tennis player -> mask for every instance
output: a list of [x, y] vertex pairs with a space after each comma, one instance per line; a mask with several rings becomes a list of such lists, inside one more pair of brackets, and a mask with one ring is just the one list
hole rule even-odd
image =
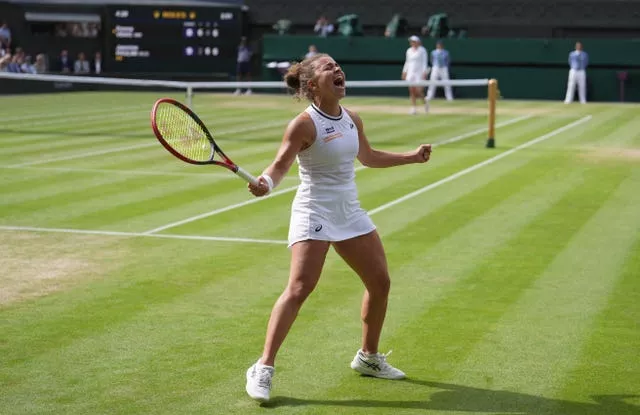
[[[409, 38], [410, 47], [405, 52], [406, 57], [401, 76], [403, 81], [414, 82], [425, 80], [429, 71], [428, 68], [428, 55], [426, 50], [422, 45], [419, 37], [414, 35]], [[418, 100], [424, 101], [425, 112], [428, 112], [429, 108], [428, 101], [424, 99], [424, 87], [414, 86], [410, 86], [409, 89], [411, 104], [410, 114], [416, 114], [416, 104]]]
[[246, 372], [246, 390], [250, 397], [263, 402], [269, 400], [275, 358], [303, 303], [314, 289], [319, 279], [327, 253], [331, 245], [361, 279], [366, 288], [361, 309], [362, 323], [362, 345], [351, 363], [351, 368], [363, 374], [388, 379], [400, 379], [406, 375], [386, 361], [387, 355], [379, 353], [378, 345], [387, 307], [390, 282], [384, 250], [375, 226], [366, 212], [360, 206], [355, 181], [354, 162], [356, 158], [365, 166], [376, 168], [389, 167], [412, 163], [424, 163], [430, 159], [431, 145], [420, 145], [416, 150], [404, 153], [393, 153], [373, 149], [368, 142], [361, 119], [356, 113], [341, 106], [340, 101], [345, 95], [345, 75], [339, 65], [327, 54], [318, 54], [290, 67], [285, 77], [286, 84], [295, 91], [297, 97], [308, 99], [312, 103], [289, 123], [275, 159], [258, 179], [258, 185], [248, 185], [250, 192], [256, 196], [264, 196], [277, 186], [285, 176], [296, 158], [299, 165], [300, 184], [293, 201], [288, 240], [292, 256], [288, 285], [274, 305], [269, 321], [262, 356]]

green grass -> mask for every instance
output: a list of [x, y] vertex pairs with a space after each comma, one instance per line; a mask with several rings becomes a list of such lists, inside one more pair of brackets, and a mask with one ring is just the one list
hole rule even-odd
[[[551, 102], [499, 101], [497, 124], [528, 115], [526, 119], [497, 128], [495, 149], [485, 149], [486, 131], [437, 147], [429, 164], [357, 171], [361, 204], [370, 211], [385, 244], [393, 285], [380, 351], [395, 350], [389, 361], [409, 374], [406, 381], [385, 381], [357, 376], [348, 365], [359, 345], [361, 282], [334, 252], [330, 253], [320, 283], [303, 308], [278, 358], [271, 403], [260, 407], [244, 394], [244, 372], [259, 356], [271, 307], [286, 283], [290, 256], [285, 244], [297, 170], [295, 166], [280, 188], [290, 191], [232, 210], [221, 212], [146, 236], [141, 233], [253, 199], [240, 179], [219, 168], [188, 166], [169, 155], [152, 136], [147, 115], [158, 93], [93, 93], [1, 97], [0, 157], [0, 414], [196, 413], [371, 414], [640, 414], [640, 135], [639, 106], [614, 104], [565, 105]], [[223, 149], [247, 170], [258, 175], [276, 153], [286, 122], [305, 107], [286, 96], [199, 94], [193, 105], [215, 133]], [[374, 147], [403, 152], [426, 142], [436, 143], [486, 128], [483, 101], [434, 102], [432, 115], [408, 116], [406, 100], [380, 97], [345, 98], [344, 104], [358, 109]], [[380, 211], [373, 210], [431, 184], [430, 190]], [[187, 237], [249, 238], [256, 241], [194, 240]], [[548, 135], [548, 139], [524, 148], [519, 146]], [[584, 117], [584, 123], [558, 130]]]

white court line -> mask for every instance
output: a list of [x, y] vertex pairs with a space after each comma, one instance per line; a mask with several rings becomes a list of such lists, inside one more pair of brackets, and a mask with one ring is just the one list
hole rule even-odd
[[[267, 199], [287, 193], [295, 190], [299, 187], [297, 185], [282, 189], [260, 198], [254, 198], [198, 215], [155, 228], [143, 233], [146, 234], [154, 234], [158, 232], [209, 217], [238, 208], [257, 203]], [[432, 147], [461, 140], [488, 130], [488, 128], [483, 128], [456, 136], [433, 144]], [[496, 128], [508, 125], [533, 117], [533, 114], [521, 117], [515, 118], [496, 125]], [[355, 172], [366, 168], [366, 166], [360, 166], [355, 168]]]
[[[448, 144], [462, 140], [484, 132], [488, 131], [488, 127], [484, 127], [473, 131], [435, 143], [435, 144], [440, 145]], [[506, 126], [525, 120], [535, 117], [533, 114], [529, 114], [502, 122], [495, 125], [495, 128]]]
[[424, 187], [392, 201], [382, 205], [369, 211], [369, 215], [373, 215], [412, 198], [438, 187], [481, 168], [485, 166], [493, 163], [518, 151], [544, 141], [557, 135], [574, 127], [591, 120], [592, 116], [588, 115], [580, 119], [527, 142], [484, 161], [467, 168], [445, 178]]
[[[50, 163], [94, 156], [107, 154], [148, 147], [157, 146], [158, 144], [154, 139], [154, 142], [146, 143], [133, 146], [125, 146], [104, 150], [66, 156], [57, 158], [33, 161], [6, 166], [10, 168], [14, 168], [30, 166]], [[220, 132], [215, 135], [233, 134], [252, 131], [269, 128], [282, 125], [282, 122], [271, 122], [253, 126]]]
[[79, 154], [49, 159], [35, 161], [22, 163], [8, 166], [10, 168], [14, 168], [30, 166], [49, 163], [61, 161], [71, 160], [75, 159], [113, 153], [142, 148], [149, 147], [157, 145], [156, 143], [145, 143], [132, 146], [121, 147], [110, 149]]
[[[269, 195], [263, 197], [250, 199], [239, 203], [221, 208], [195, 216], [179, 221], [170, 223], [150, 230], [142, 233], [148, 235], [154, 234], [158, 232], [192, 222], [228, 211], [245, 206], [260, 202], [261, 201], [269, 199], [276, 196], [290, 192], [297, 189], [299, 185], [295, 185], [269, 194]], [[363, 168], [362, 166], [356, 170]]]
[[[0, 230], [28, 231], [37, 232], [50, 232], [79, 234], [102, 235], [130, 237], [151, 237], [172, 239], [195, 240], [273, 244], [286, 245], [288, 241], [263, 239], [217, 237], [209, 236], [186, 235], [154, 234], [160, 229], [141, 233], [74, 229], [12, 226], [0, 226]], [[589, 115], [580, 119], [498, 155], [461, 171], [388, 203], [369, 211], [370, 215], [380, 212], [411, 198], [479, 169], [518, 151], [546, 140], [590, 120], [593, 116]], [[240, 205], [246, 205], [296, 189], [296, 186], [291, 188], [281, 190], [263, 198], [250, 200], [243, 203], [214, 211], [217, 212], [229, 210]], [[200, 215], [200, 217], [191, 218], [187, 221], [192, 221], [207, 216]], [[440, 143], [451, 142], [453, 141], [445, 140]], [[208, 217], [216, 213], [209, 212]], [[366, 167], [360, 166], [357, 171]], [[172, 226], [187, 222], [183, 221]]]
[[95, 230], [83, 230], [77, 229], [55, 228], [29, 227], [16, 226], [0, 226], [0, 230], [18, 231], [45, 232], [76, 234], [101, 235], [129, 237], [149, 237], [184, 240], [199, 240], [208, 241], [233, 242], [267, 244], [276, 244], [285, 245], [289, 242], [282, 240], [259, 239], [245, 238], [223, 237], [188, 235], [156, 234], [150, 234], [130, 232], [105, 231]]
[[[73, 114], [72, 117], [49, 120], [44, 120], [36, 122], [30, 121], [24, 125], [25, 128], [40, 127], [46, 127], [69, 123], [71, 119], [78, 122], [74, 126], [74, 131], [76, 126], [81, 125], [81, 126], [90, 125], [95, 129], [95, 125], [102, 124], [94, 122], [96, 120], [104, 120], [105, 123], [114, 120], [109, 120], [109, 117], [113, 117], [117, 118], [119, 122], [123, 120], [140, 118], [142, 114], [149, 113], [151, 112], [142, 108], [138, 110], [135, 110], [112, 112], [106, 114], [86, 115], [79, 115]], [[30, 131], [26, 130], [24, 135], [29, 135]], [[12, 127], [8, 125], [7, 126], [3, 119], [3, 126]]]

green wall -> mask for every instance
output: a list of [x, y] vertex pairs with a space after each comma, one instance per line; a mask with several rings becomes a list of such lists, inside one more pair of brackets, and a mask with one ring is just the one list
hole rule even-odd
[[[568, 53], [574, 49], [575, 39], [447, 39], [443, 42], [451, 55], [451, 77], [456, 79], [497, 78], [502, 97], [516, 99], [540, 99], [563, 100], [565, 95], [568, 72]], [[290, 60], [300, 60], [312, 43], [322, 52], [330, 53], [342, 66], [350, 80], [376, 80], [399, 79], [408, 42], [403, 38], [365, 37], [346, 38], [342, 37], [322, 38], [311, 36], [288, 36], [266, 35], [263, 39], [263, 62]], [[587, 72], [589, 101], [619, 101], [619, 83], [617, 77], [618, 71], [627, 71], [629, 75], [625, 87], [625, 101], [640, 101], [640, 39], [628, 40], [580, 39], [590, 57], [590, 66]], [[475, 98], [486, 97], [486, 91], [476, 87], [456, 88], [456, 96], [463, 98]], [[351, 89], [349, 95], [367, 93], [406, 95], [405, 91], [398, 88], [375, 90]], [[265, 79], [276, 80], [281, 76], [274, 71], [264, 68]], [[435, 39], [424, 39], [424, 45], [430, 52], [435, 46]]]

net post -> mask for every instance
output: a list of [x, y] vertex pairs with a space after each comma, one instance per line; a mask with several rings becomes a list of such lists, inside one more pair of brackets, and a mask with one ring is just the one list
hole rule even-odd
[[496, 79], [490, 79], [488, 85], [488, 100], [489, 104], [488, 137], [486, 145], [487, 148], [495, 148], [495, 117], [497, 94], [497, 89], [498, 83]]
[[191, 85], [187, 86], [186, 95], [186, 103], [189, 108], [193, 108], [192, 107], [193, 87]]

